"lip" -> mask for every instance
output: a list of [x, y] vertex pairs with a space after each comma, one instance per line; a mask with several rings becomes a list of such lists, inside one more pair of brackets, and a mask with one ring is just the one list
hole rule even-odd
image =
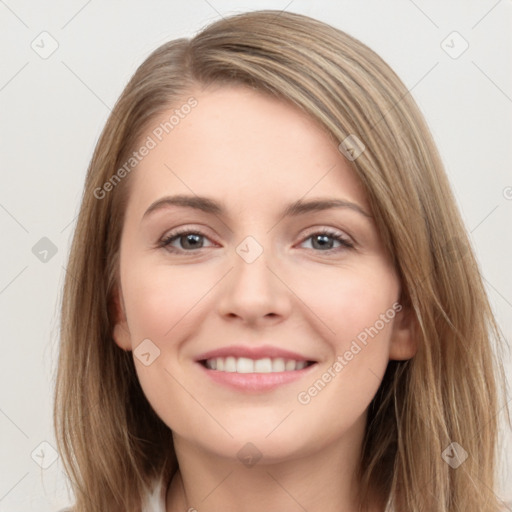
[[[317, 366], [317, 361], [294, 352], [270, 346], [251, 347], [243, 346], [231, 346], [221, 348], [204, 353], [196, 358], [196, 363], [200, 370], [214, 382], [235, 390], [248, 393], [259, 393], [273, 390], [284, 385], [297, 381], [312, 372]], [[204, 360], [220, 357], [230, 357], [245, 357], [253, 359], [274, 358], [280, 358], [298, 361], [309, 361], [315, 363], [300, 370], [266, 373], [243, 373], [219, 371], [210, 369], [203, 365]]]
[[198, 361], [197, 365], [201, 371], [205, 372], [205, 375], [217, 383], [238, 391], [258, 393], [275, 389], [283, 385], [299, 380], [308, 374], [316, 368], [317, 362], [300, 370], [287, 371], [271, 373], [245, 373], [227, 372], [208, 369]]
[[196, 362], [202, 361], [218, 357], [227, 357], [232, 356], [237, 358], [244, 357], [252, 359], [275, 358], [280, 358], [301, 361], [316, 361], [312, 358], [309, 358], [297, 353], [287, 350], [267, 345], [255, 347], [238, 345], [228, 346], [206, 352], [195, 358]]

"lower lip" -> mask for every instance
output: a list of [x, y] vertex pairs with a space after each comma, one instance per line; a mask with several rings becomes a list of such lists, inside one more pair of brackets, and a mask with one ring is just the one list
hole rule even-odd
[[270, 391], [284, 385], [298, 380], [310, 373], [318, 365], [315, 363], [300, 370], [288, 371], [269, 373], [247, 373], [227, 372], [208, 369], [200, 363], [196, 363], [213, 381], [239, 391], [252, 392]]

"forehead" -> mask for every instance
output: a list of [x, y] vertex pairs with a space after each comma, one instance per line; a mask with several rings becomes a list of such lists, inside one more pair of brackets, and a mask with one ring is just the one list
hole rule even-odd
[[194, 91], [193, 96], [197, 102], [196, 107], [178, 112], [180, 104], [175, 105], [155, 119], [140, 140], [145, 141], [149, 136], [155, 145], [141, 160], [132, 173], [130, 203], [132, 208], [142, 209], [159, 197], [168, 194], [182, 193], [212, 196], [243, 209], [245, 204], [265, 209], [280, 201], [288, 203], [303, 197], [325, 195], [342, 197], [356, 202], [368, 209], [363, 189], [353, 170], [338, 150], [336, 141], [313, 119], [293, 105], [244, 86], [225, 86], [212, 90]]

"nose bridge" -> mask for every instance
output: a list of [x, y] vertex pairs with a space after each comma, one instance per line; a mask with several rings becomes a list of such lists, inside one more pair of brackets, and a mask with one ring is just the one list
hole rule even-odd
[[242, 288], [247, 287], [255, 289], [261, 288], [262, 289], [269, 287], [269, 277], [270, 272], [267, 266], [272, 259], [271, 254], [271, 250], [266, 243], [266, 249], [252, 237], [247, 237], [242, 243], [237, 246], [236, 251], [237, 255], [234, 258], [235, 272], [234, 277], [238, 283]]
[[274, 274], [275, 270], [272, 262], [276, 260], [269, 245], [270, 236], [265, 238], [266, 244], [264, 248], [263, 243], [263, 235], [259, 235], [261, 242], [254, 236], [248, 236], [236, 246], [232, 261], [234, 267], [227, 277], [227, 281], [222, 290], [222, 296], [219, 302], [220, 312], [224, 314], [232, 314], [249, 319], [254, 319], [272, 314], [283, 315], [287, 310], [286, 288]]
[[269, 246], [268, 242], [263, 246], [264, 240], [260, 243], [254, 236], [250, 235], [245, 238], [236, 248], [236, 255], [233, 259], [235, 268], [232, 278], [232, 285], [236, 292], [253, 298], [258, 296], [262, 298], [273, 288], [275, 284], [272, 280], [273, 276], [268, 267], [271, 266], [272, 256], [272, 250]]

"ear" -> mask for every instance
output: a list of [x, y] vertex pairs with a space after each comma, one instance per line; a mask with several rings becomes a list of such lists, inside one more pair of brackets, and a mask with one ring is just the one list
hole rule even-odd
[[416, 354], [418, 347], [418, 325], [416, 316], [412, 307], [402, 307], [395, 315], [391, 337], [389, 356], [389, 360], [406, 360], [410, 359]]
[[123, 298], [122, 297], [122, 292], [118, 286], [114, 291], [111, 305], [114, 322], [114, 327], [112, 332], [112, 336], [116, 344], [122, 349], [127, 351], [132, 350], [131, 337], [127, 322]]

